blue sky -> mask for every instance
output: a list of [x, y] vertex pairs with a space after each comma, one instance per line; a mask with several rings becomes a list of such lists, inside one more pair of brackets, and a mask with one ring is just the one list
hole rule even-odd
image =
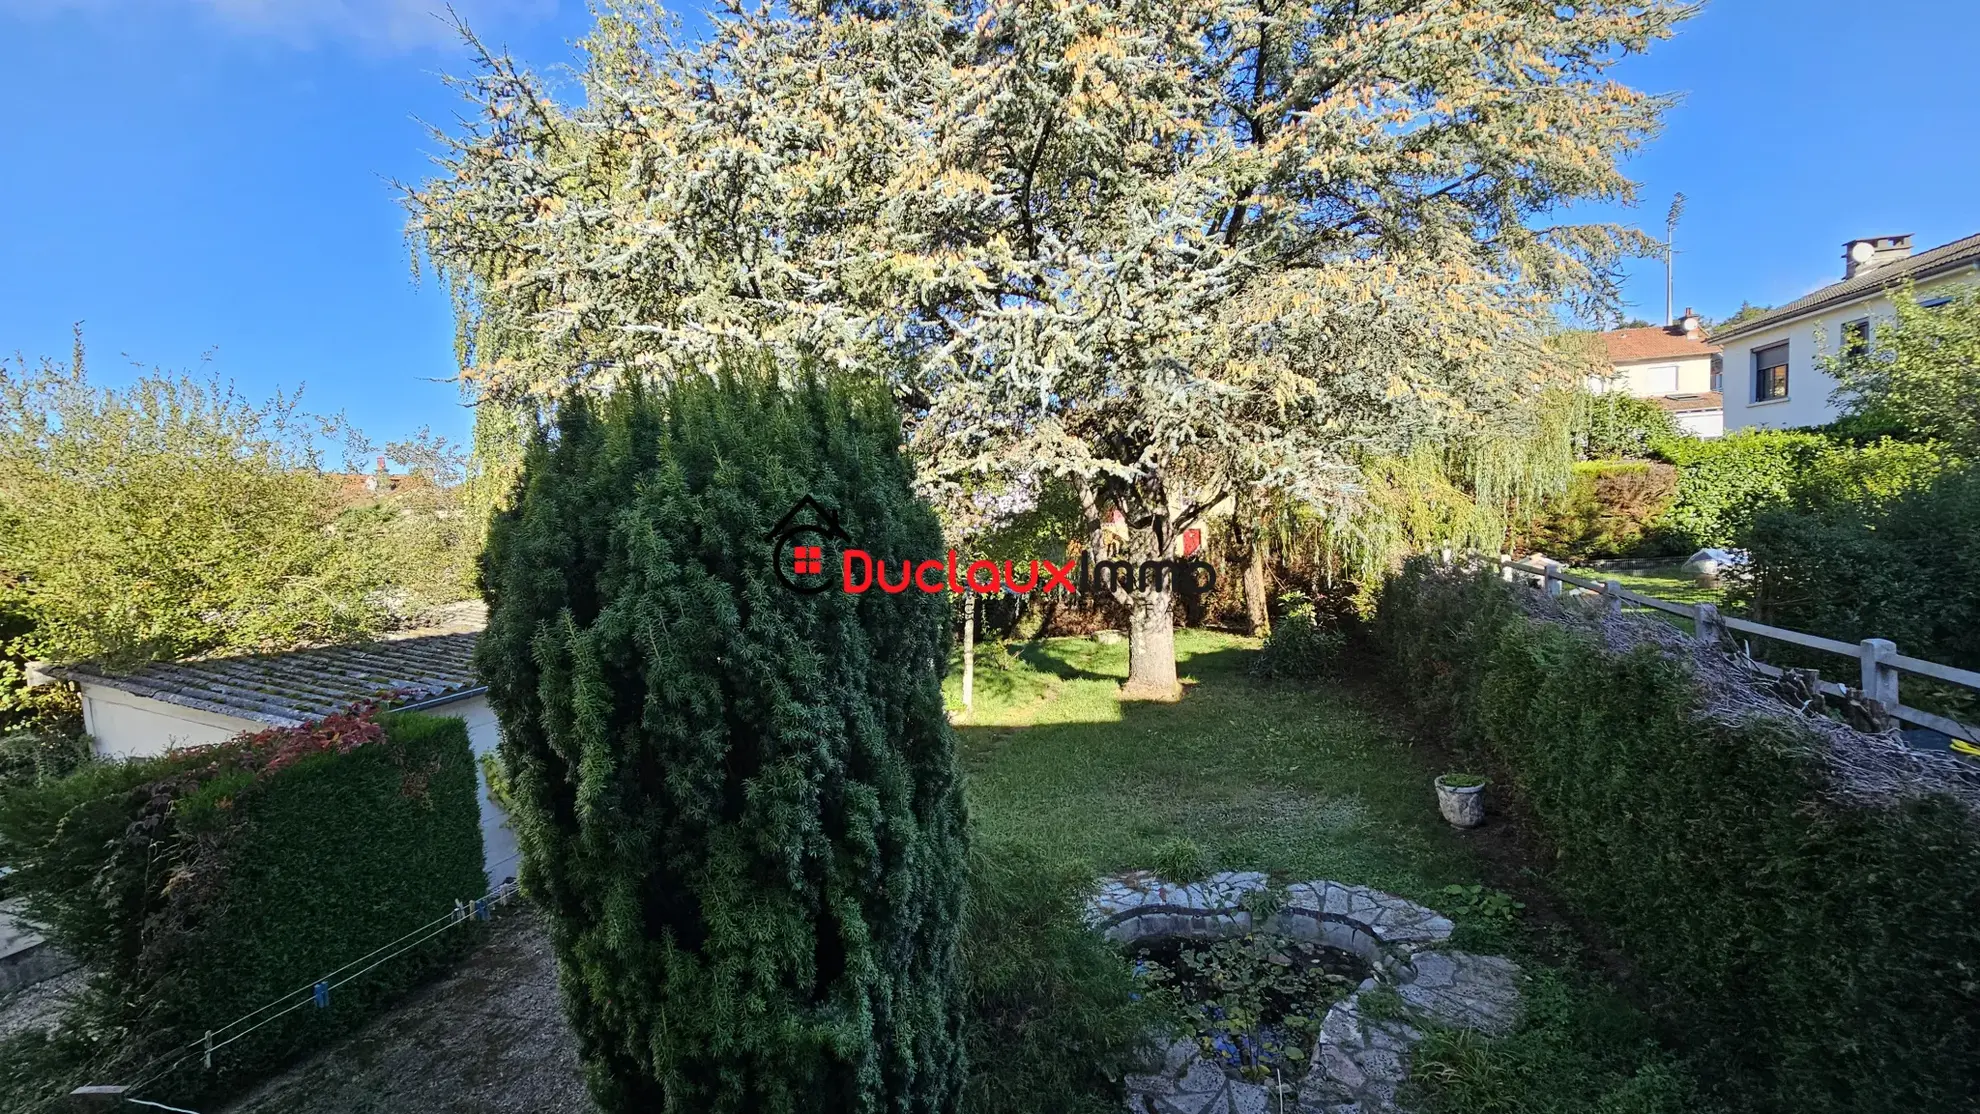
[[[421, 178], [434, 145], [419, 120], [447, 123], [457, 103], [438, 75], [467, 69], [468, 56], [432, 12], [440, 0], [0, 0], [0, 67], [15, 104], [0, 131], [0, 352], [65, 356], [71, 322], [84, 321], [95, 371], [112, 380], [132, 375], [129, 363], [187, 370], [209, 365], [258, 396], [305, 383], [308, 406], [346, 413], [381, 442], [425, 425], [460, 439], [471, 424], [453, 386], [452, 311], [435, 282], [413, 282], [402, 211], [389, 181]], [[1644, 187], [1640, 208], [1601, 214], [1659, 230], [1673, 190], [1690, 198], [1679, 236], [1677, 301], [1716, 318], [1749, 301], [1774, 305], [1840, 277], [1843, 240], [1910, 231], [1921, 248], [1980, 231], [1980, 66], [1980, 4], [1956, 0], [1717, 0], [1678, 37], [1618, 71], [1638, 88], [1686, 95], [1662, 136], [1628, 168]], [[568, 61], [590, 18], [579, 0], [455, 0], [474, 26], [541, 70]], [[1662, 320], [1662, 266], [1636, 263], [1627, 292], [1636, 314]]]

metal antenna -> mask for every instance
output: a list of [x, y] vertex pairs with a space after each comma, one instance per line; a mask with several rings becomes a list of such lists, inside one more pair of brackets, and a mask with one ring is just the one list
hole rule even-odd
[[1666, 266], [1666, 326], [1673, 324], [1673, 274], [1674, 252], [1674, 232], [1681, 216], [1686, 199], [1685, 195], [1680, 192], [1675, 194], [1667, 215]]

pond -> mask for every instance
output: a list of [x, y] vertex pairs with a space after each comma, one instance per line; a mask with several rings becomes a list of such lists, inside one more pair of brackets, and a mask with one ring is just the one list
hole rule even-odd
[[1316, 941], [1262, 931], [1221, 938], [1167, 937], [1141, 940], [1129, 949], [1151, 999], [1173, 1012], [1180, 1026], [1195, 1034], [1205, 1055], [1239, 1078], [1262, 1082], [1277, 1075], [1294, 1080], [1305, 1074], [1323, 1018], [1331, 1006], [1346, 997], [1372, 973], [1369, 963], [1351, 952]]

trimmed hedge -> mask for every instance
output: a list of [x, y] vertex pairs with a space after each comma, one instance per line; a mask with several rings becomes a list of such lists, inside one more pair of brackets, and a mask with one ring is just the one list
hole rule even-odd
[[1700, 547], [1733, 545], [1766, 510], [1883, 502], [1927, 484], [1949, 463], [1940, 446], [1886, 439], [1862, 445], [1808, 431], [1745, 430], [1714, 439], [1677, 438], [1656, 443], [1655, 452], [1678, 468], [1677, 495], [1670, 508], [1656, 522], [1653, 529], [1670, 551], [1688, 553]]
[[1740, 1109], [1818, 1114], [1882, 1110], [1968, 1112], [1980, 1087], [1980, 977], [1980, 824], [1966, 807], [1942, 795], [1881, 805], [1847, 800], [1833, 790], [1815, 739], [1792, 721], [1752, 717], [1734, 726], [1699, 718], [1699, 694], [1685, 666], [1650, 652], [1614, 654], [1579, 632], [1525, 618], [1505, 586], [1489, 578], [1445, 577], [1417, 560], [1382, 589], [1374, 631], [1386, 667], [1423, 716], [1487, 752], [1520, 794], [1559, 855], [1555, 883], [1583, 911], [1599, 920], [1655, 989], [1658, 1007], [1721, 1095]]
[[[115, 1079], [425, 924], [485, 890], [474, 766], [464, 724], [458, 719], [406, 714], [369, 717], [360, 713], [130, 763], [92, 765], [71, 778], [0, 797], [0, 857], [21, 868], [18, 888], [57, 944], [90, 965], [96, 975], [76, 1026], [97, 1037], [95, 1074]], [[272, 1021], [216, 1053], [209, 1073], [197, 1057], [147, 1090], [147, 1096], [187, 1102], [234, 1088], [376, 1013], [381, 1005], [471, 945], [474, 933], [454, 928], [332, 991], [329, 1009], [306, 1007]]]

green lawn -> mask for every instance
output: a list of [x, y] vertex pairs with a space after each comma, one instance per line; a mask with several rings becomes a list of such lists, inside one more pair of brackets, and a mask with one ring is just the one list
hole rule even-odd
[[1680, 603], [1706, 602], [1721, 606], [1724, 594], [1723, 587], [1703, 588], [1698, 586], [1693, 576], [1683, 570], [1680, 564], [1633, 570], [1599, 570], [1576, 568], [1568, 570], [1581, 576], [1598, 581], [1615, 579], [1627, 590]]
[[[1066, 638], [980, 650], [975, 708], [958, 722], [973, 816], [984, 838], [1028, 842], [1055, 859], [1084, 861], [1100, 871], [1149, 866], [1154, 848], [1175, 836], [1194, 840], [1221, 868], [1265, 870], [1287, 882], [1327, 876], [1425, 899], [1449, 883], [1474, 881], [1477, 870], [1436, 810], [1430, 770], [1397, 735], [1329, 685], [1253, 681], [1244, 674], [1256, 640], [1212, 632], [1178, 631], [1179, 668], [1190, 689], [1177, 704], [1120, 702], [1116, 687], [1126, 674], [1126, 645]], [[953, 673], [946, 688], [951, 708], [959, 706], [960, 681]]]

